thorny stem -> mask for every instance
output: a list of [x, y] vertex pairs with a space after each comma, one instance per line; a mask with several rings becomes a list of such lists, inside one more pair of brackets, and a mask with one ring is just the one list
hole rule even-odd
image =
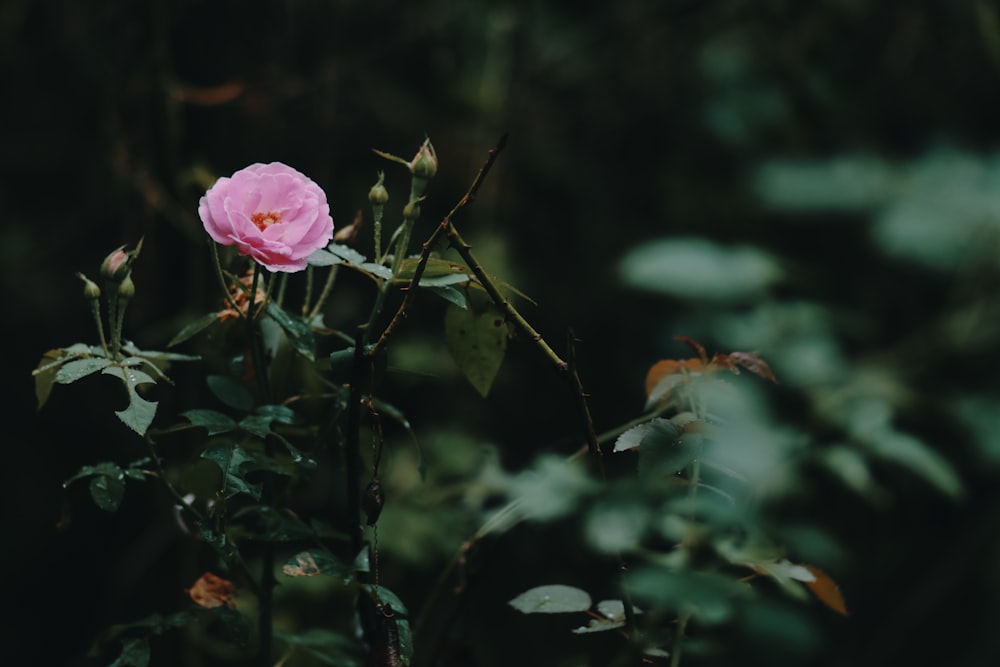
[[481, 185], [506, 143], [507, 136], [505, 133], [490, 151], [486, 160], [480, 169], [466, 193], [445, 217], [440, 224], [422, 246], [422, 250], [409, 285], [405, 289], [403, 300], [390, 322], [379, 338], [369, 351], [369, 356], [373, 356], [383, 348], [399, 323], [406, 315], [407, 309], [415, 295], [430, 256], [431, 251], [439, 238], [451, 227], [451, 221], [459, 212], [474, 201]]

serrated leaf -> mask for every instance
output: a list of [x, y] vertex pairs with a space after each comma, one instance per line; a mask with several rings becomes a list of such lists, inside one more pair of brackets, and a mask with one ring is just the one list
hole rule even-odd
[[250, 415], [239, 421], [239, 427], [243, 430], [251, 434], [261, 438], [267, 437], [271, 432], [270, 426], [273, 419], [265, 415]]
[[640, 476], [653, 475], [671, 475], [682, 470], [698, 456], [699, 452], [694, 439], [688, 436], [682, 436], [677, 426], [668, 420], [659, 417], [651, 422], [649, 431], [644, 434], [640, 444], [638, 469]]
[[208, 375], [205, 382], [214, 396], [227, 406], [241, 411], [248, 412], [252, 409], [254, 400], [252, 394], [246, 386], [235, 380], [226, 376], [218, 375]]
[[117, 659], [107, 667], [147, 667], [151, 657], [150, 647], [147, 639], [143, 638], [126, 638], [121, 641], [122, 649]]
[[536, 587], [525, 591], [508, 602], [510, 606], [525, 614], [538, 613], [557, 613], [582, 612], [590, 609], [592, 602], [590, 595], [581, 589], [565, 585], [555, 584]]
[[359, 265], [366, 261], [366, 257], [356, 250], [347, 245], [335, 243], [332, 243], [327, 246], [326, 250], [331, 254], [338, 258], [343, 262]]
[[217, 435], [228, 432], [236, 428], [237, 424], [232, 418], [225, 414], [213, 410], [205, 409], [193, 409], [181, 413], [181, 416], [189, 420], [193, 425], [203, 427], [207, 430], [209, 436]]
[[108, 512], [115, 512], [119, 507], [124, 495], [125, 485], [122, 478], [124, 476], [119, 472], [120, 476], [98, 475], [92, 476], [89, 487], [90, 494], [96, 505], [101, 509]]
[[486, 397], [502, 364], [507, 345], [508, 333], [502, 310], [492, 305], [483, 313], [477, 314], [451, 304], [446, 310], [445, 321], [445, 339], [448, 350], [467, 379], [482, 396]]
[[107, 374], [122, 380], [128, 393], [129, 403], [127, 408], [115, 413], [124, 424], [140, 435], [144, 435], [155, 416], [157, 406], [157, 402], [147, 401], [138, 395], [136, 387], [141, 384], [151, 384], [155, 383], [152, 377], [141, 371], [131, 368], [115, 367], [103, 368], [102, 373]]
[[220, 321], [219, 317], [217, 313], [208, 313], [191, 322], [183, 327], [167, 344], [168, 348], [172, 347], [186, 341]]
[[636, 449], [640, 446], [642, 440], [650, 431], [652, 427], [652, 422], [647, 422], [630, 428], [619, 435], [615, 442], [613, 452], [618, 452]]
[[292, 315], [280, 307], [276, 303], [270, 302], [267, 308], [267, 313], [283, 330], [297, 352], [311, 361], [315, 359], [315, 337], [308, 323], [302, 319]]
[[106, 358], [101, 357], [97, 358], [91, 358], [77, 359], [64, 363], [55, 374], [55, 382], [62, 384], [69, 384], [112, 365], [115, 362]]

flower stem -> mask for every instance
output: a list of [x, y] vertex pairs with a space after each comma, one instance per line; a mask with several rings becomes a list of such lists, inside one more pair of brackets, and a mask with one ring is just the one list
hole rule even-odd
[[218, 248], [214, 241], [209, 238], [209, 244], [212, 252], [213, 262], [215, 273], [220, 285], [223, 294], [229, 306], [236, 313], [241, 314], [242, 311], [233, 298], [230, 293], [229, 286], [227, 281], [223, 273]]

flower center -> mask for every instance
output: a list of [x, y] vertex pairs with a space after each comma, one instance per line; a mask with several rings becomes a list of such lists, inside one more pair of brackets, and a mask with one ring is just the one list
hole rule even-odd
[[250, 217], [251, 220], [256, 227], [262, 231], [274, 224], [280, 223], [282, 221], [279, 213], [271, 211], [272, 212], [259, 212], [253, 213]]

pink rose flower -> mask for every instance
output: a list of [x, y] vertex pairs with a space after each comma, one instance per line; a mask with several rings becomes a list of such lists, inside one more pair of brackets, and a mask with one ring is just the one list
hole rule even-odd
[[271, 271], [296, 272], [306, 268], [308, 258], [312, 253], [328, 244], [333, 234], [333, 223], [325, 193], [315, 182], [296, 170], [280, 162], [266, 164], [254, 164], [233, 174], [231, 178], [221, 177], [199, 201], [199, 215], [208, 233], [218, 244], [236, 246], [241, 254], [248, 256]]

